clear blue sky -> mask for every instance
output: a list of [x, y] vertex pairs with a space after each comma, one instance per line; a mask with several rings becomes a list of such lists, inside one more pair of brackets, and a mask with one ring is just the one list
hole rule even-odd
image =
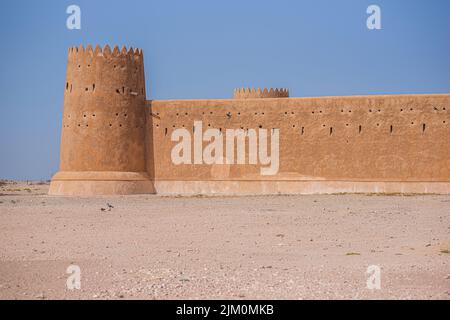
[[[48, 179], [58, 170], [60, 133], [67, 48], [78, 44], [124, 45], [143, 48], [145, 54], [147, 91], [151, 99], [230, 98], [233, 88], [242, 86], [289, 87], [292, 96], [310, 96], [411, 93], [450, 93], [450, 0], [367, 0], [254, 1], [236, 0], [122, 1], [107, 0], [83, 1], [44, 0], [40, 1], [2, 0], [0, 4], [1, 65], [0, 82], [0, 178], [19, 179]], [[78, 4], [82, 11], [82, 30], [67, 30], [66, 25], [66, 7], [71, 4]], [[366, 9], [371, 4], [378, 4], [382, 11], [382, 30], [369, 31], [366, 26]]]

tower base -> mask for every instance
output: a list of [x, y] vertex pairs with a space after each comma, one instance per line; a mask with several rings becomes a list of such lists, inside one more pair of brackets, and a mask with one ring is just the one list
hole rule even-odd
[[137, 172], [92, 172], [94, 171], [78, 172], [61, 171], [53, 176], [49, 190], [49, 195], [66, 195], [71, 196], [75, 195], [82, 196], [105, 195], [120, 195], [143, 194], [150, 194], [155, 193], [155, 189], [153, 183], [149, 178], [147, 173]]

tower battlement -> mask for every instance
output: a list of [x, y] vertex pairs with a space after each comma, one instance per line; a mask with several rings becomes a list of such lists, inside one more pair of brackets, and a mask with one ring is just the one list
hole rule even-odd
[[97, 45], [94, 49], [90, 44], [85, 48], [81, 45], [78, 47], [70, 47], [68, 53], [67, 75], [66, 90], [70, 93], [74, 90], [94, 91], [99, 92], [99, 90], [108, 92], [112, 91], [126, 95], [140, 96], [145, 99], [145, 82], [143, 58], [143, 53], [141, 49], [126, 48], [124, 45], [121, 50], [117, 45], [113, 50], [107, 45], [103, 48]]
[[289, 89], [280, 88], [282, 89], [276, 88], [269, 88], [271, 89], [266, 88], [262, 89], [260, 88], [254, 89], [256, 88], [239, 88], [234, 90], [234, 99], [246, 99], [269, 98], [289, 98]]
[[68, 50], [69, 59], [72, 56], [86, 56], [90, 57], [97, 56], [101, 56], [106, 58], [113, 57], [119, 57], [138, 58], [142, 59], [143, 55], [142, 49], [137, 48], [133, 49], [131, 46], [128, 50], [124, 45], [120, 50], [119, 46], [115, 46], [111, 51], [110, 45], [105, 45], [103, 48], [97, 44], [94, 49], [91, 45], [87, 45], [85, 49], [83, 45], [76, 47], [70, 47]]
[[[146, 100], [143, 51], [137, 48], [88, 46], [71, 47], [68, 52], [61, 137], [60, 170], [52, 179], [49, 193], [57, 195], [84, 195], [154, 193], [169, 194], [296, 194], [329, 193], [431, 193], [450, 194], [450, 94], [362, 96], [344, 97], [289, 98], [289, 89], [253, 89], [248, 88], [236, 89], [232, 99], [186, 100]], [[277, 155], [277, 171], [271, 176], [261, 175], [260, 165], [266, 165], [273, 154]], [[224, 160], [222, 146], [232, 154], [241, 152], [235, 161]], [[270, 144], [259, 144], [265, 137], [261, 133], [272, 137]], [[235, 141], [222, 141], [231, 132]], [[192, 137], [197, 141], [192, 148], [188, 140]], [[174, 151], [179, 160], [173, 161]]]

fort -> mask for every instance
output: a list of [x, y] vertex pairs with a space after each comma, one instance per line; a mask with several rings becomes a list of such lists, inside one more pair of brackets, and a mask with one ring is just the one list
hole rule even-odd
[[[237, 89], [232, 99], [186, 100], [146, 100], [143, 51], [138, 49], [81, 46], [69, 49], [66, 77], [62, 125], [60, 159], [60, 171], [52, 177], [49, 193], [55, 195], [88, 195], [156, 193], [161, 194], [227, 194], [236, 195], [261, 194], [368, 193], [423, 193], [450, 194], [450, 94], [348, 96], [336, 97], [291, 98], [288, 89]], [[202, 122], [202, 131], [215, 128], [222, 134], [228, 129], [242, 130], [248, 140], [260, 129], [279, 133], [279, 167], [275, 174], [263, 175], [260, 170], [262, 161], [231, 162], [215, 157], [218, 161], [195, 163], [173, 163], [172, 152], [177, 143], [172, 137], [175, 130], [182, 128], [195, 136], [195, 122]], [[248, 158], [256, 156], [247, 142], [244, 151]], [[189, 148], [190, 158], [195, 159], [195, 148]], [[203, 140], [202, 151], [213, 142]], [[238, 153], [239, 143], [235, 143], [232, 148]], [[272, 140], [265, 149], [270, 154]]]

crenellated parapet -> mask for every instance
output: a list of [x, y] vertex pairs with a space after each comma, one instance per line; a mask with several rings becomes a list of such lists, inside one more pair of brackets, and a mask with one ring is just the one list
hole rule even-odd
[[234, 99], [246, 99], [269, 98], [285, 98], [289, 97], [289, 90], [284, 88], [278, 89], [280, 88], [272, 88], [268, 89], [266, 88], [262, 89], [258, 88], [257, 89], [253, 88], [239, 88], [234, 90]]
[[85, 55], [90, 56], [102, 56], [108, 58], [112, 56], [117, 57], [121, 56], [123, 57], [127, 56], [142, 59], [143, 55], [142, 49], [137, 48], [133, 49], [131, 46], [128, 50], [124, 45], [120, 50], [119, 46], [115, 46], [112, 51], [109, 45], [102, 47], [98, 45], [94, 48], [89, 44], [85, 49], [83, 45], [78, 46], [80, 47], [71, 47], [67, 50], [69, 50], [69, 57], [74, 55], [81, 56]]

